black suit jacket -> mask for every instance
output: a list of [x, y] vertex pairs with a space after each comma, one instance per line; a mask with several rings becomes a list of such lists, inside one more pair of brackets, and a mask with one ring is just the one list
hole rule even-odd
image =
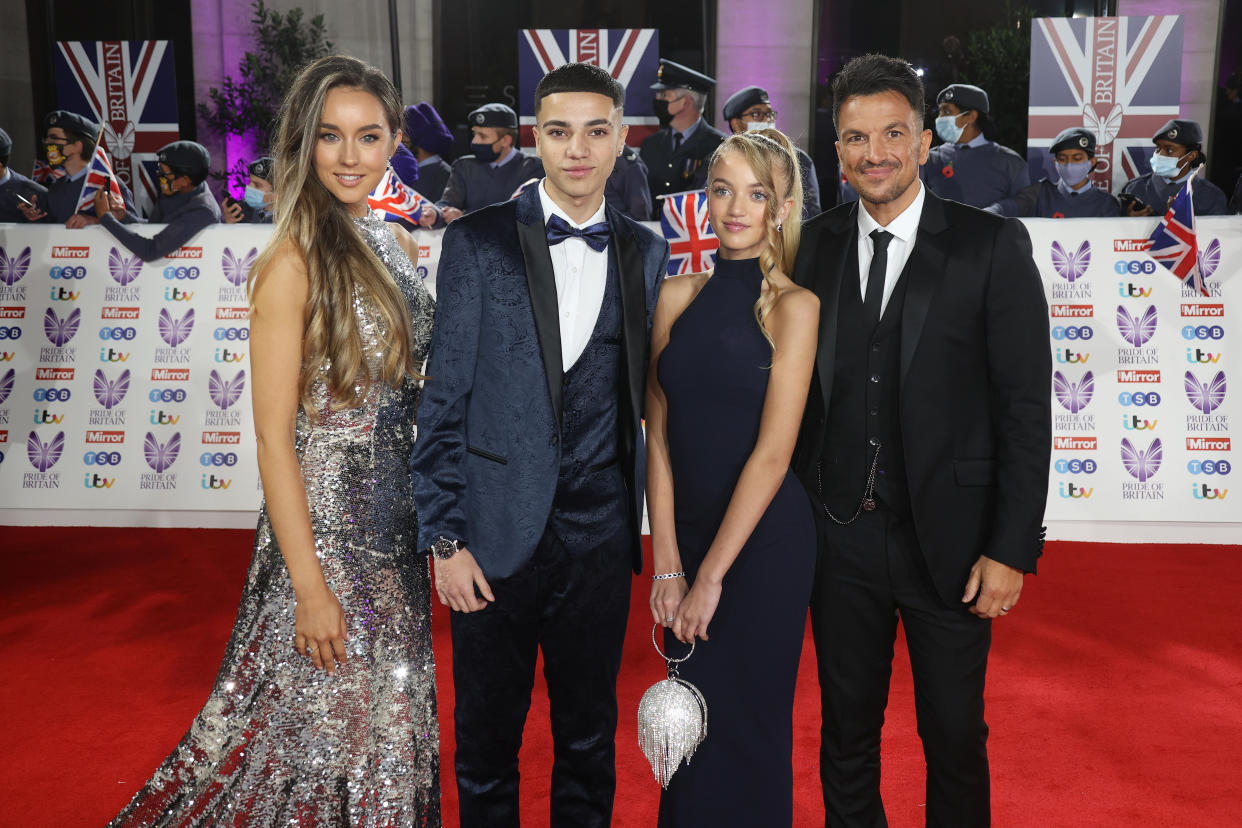
[[[1021, 223], [940, 198], [927, 191], [914, 248], [901, 277], [908, 285], [902, 314], [898, 410], [915, 532], [940, 597], [949, 604], [958, 603], [972, 565], [981, 554], [1031, 573], [1042, 550], [1041, 524], [1046, 503], [1051, 442], [1051, 361], [1047, 305], [1026, 229]], [[815, 291], [822, 303], [816, 370], [794, 458], [794, 469], [812, 493], [826, 431], [836, 346], [839, 289], [843, 278], [858, 279], [857, 271], [846, 273], [850, 249], [858, 240], [857, 201], [837, 207], [804, 224], [794, 280]]]

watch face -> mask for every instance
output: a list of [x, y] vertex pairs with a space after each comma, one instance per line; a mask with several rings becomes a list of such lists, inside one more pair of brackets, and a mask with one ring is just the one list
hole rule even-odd
[[458, 550], [458, 546], [456, 542], [445, 538], [440, 538], [434, 543], [432, 548], [433, 554], [437, 559], [446, 560], [452, 557]]

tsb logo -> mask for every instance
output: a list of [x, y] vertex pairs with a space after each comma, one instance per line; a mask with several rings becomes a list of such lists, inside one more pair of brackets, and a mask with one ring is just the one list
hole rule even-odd
[[1186, 325], [1181, 330], [1183, 338], [1187, 340], [1219, 340], [1223, 338], [1224, 334], [1223, 326], [1219, 325], [1197, 325], [1199, 326]]
[[1153, 288], [1146, 288], [1138, 286], [1128, 282], [1119, 282], [1119, 295], [1123, 298], [1145, 298], [1150, 296], [1153, 292]]
[[1084, 459], [1072, 458], [1074, 459], [1058, 459], [1054, 466], [1055, 470], [1059, 473], [1080, 474], [1092, 474], [1096, 472], [1098, 467], [1096, 461], [1088, 458]]
[[232, 452], [205, 452], [200, 455], [200, 465], [207, 467], [217, 466], [223, 466], [232, 467], [237, 463], [238, 457], [236, 453]]
[[1188, 464], [1188, 470], [1191, 474], [1200, 475], [1219, 475], [1223, 476], [1228, 475], [1231, 471], [1231, 463], [1227, 460], [1191, 460]]
[[182, 402], [186, 399], [187, 393], [184, 389], [160, 388], [153, 388], [148, 395], [149, 401], [157, 403], [178, 403]]
[[127, 341], [132, 340], [136, 337], [136, 329], [133, 327], [121, 327], [103, 326], [98, 333], [101, 340]]
[[1058, 340], [1089, 340], [1093, 338], [1094, 334], [1093, 329], [1089, 326], [1054, 326], [1051, 330], [1052, 338]]
[[71, 397], [71, 391], [67, 388], [61, 388], [51, 387], [49, 388], [37, 388], [33, 393], [33, 400], [41, 402], [61, 402], [68, 401]]
[[54, 266], [49, 271], [50, 277], [54, 280], [80, 280], [85, 278], [87, 269], [83, 266]]
[[93, 451], [89, 451], [84, 454], [83, 462], [89, 466], [115, 466], [121, 464], [122, 456], [120, 452], [114, 452], [103, 451], [97, 452]]
[[17, 326], [0, 326], [0, 340], [16, 340], [21, 338], [22, 334], [21, 328]]
[[1156, 262], [1150, 258], [1146, 260], [1120, 260], [1116, 262], [1114, 266], [1115, 272], [1119, 275], [1149, 275], [1155, 272], [1156, 268]]
[[1134, 406], [1139, 407], [1148, 406], [1152, 407], [1160, 405], [1161, 397], [1158, 392], [1140, 392], [1120, 392], [1117, 399], [1122, 406]]
[[169, 280], [194, 280], [199, 278], [200, 274], [200, 269], [195, 266], [169, 266], [164, 269], [163, 274], [164, 279]]
[[1090, 498], [1093, 492], [1093, 488], [1089, 488], [1078, 486], [1073, 483], [1066, 483], [1064, 482], [1059, 484], [1059, 491], [1060, 497], [1069, 499]]
[[249, 337], [249, 331], [248, 327], [219, 327], [214, 330], [213, 336], [218, 341], [246, 341]]

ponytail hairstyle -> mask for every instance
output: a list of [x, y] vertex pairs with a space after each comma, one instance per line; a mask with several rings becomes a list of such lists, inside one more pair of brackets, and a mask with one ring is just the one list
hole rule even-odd
[[[787, 275], [792, 273], [799, 243], [803, 196], [800, 170], [794, 148], [788, 137], [774, 127], [761, 130], [739, 133], [727, 137], [714, 152], [709, 162], [709, 170], [725, 152], [738, 152], [745, 158], [767, 195], [765, 210], [767, 246], [759, 255], [760, 267], [769, 288], [755, 303], [754, 313], [762, 333], [774, 350], [775, 343], [765, 324], [765, 319], [777, 298], [776, 285], [771, 274], [775, 270]], [[779, 216], [781, 208], [787, 200], [793, 201], [782, 226]]]
[[[381, 71], [349, 56], [333, 55], [318, 59], [301, 69], [281, 107], [272, 154], [275, 226], [272, 238], [256, 262], [249, 277], [248, 290], [253, 297], [254, 284], [273, 263], [278, 246], [288, 240], [305, 261], [308, 285], [299, 387], [300, 405], [313, 423], [319, 418], [311, 392], [321, 378], [329, 389], [330, 411], [359, 407], [375, 380], [397, 388], [406, 376], [419, 376], [411, 353], [409, 311], [406, 300], [379, 258], [367, 245], [346, 208], [321, 184], [313, 164], [326, 95], [337, 86], [371, 93], [381, 105], [390, 134], [395, 138], [402, 116], [399, 99], [391, 82]], [[356, 300], [374, 314], [385, 337], [378, 377], [371, 376], [354, 308]]]

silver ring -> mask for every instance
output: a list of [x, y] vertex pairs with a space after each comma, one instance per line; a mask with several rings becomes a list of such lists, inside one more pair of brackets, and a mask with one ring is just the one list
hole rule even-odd
[[1002, 607], [1001, 613], [1008, 613], [1013, 608], [1008, 608]]
[[309, 655], [318, 651], [318, 649], [316, 646], [315, 648], [307, 647], [307, 654]]
[[673, 623], [675, 619], [674, 617], [668, 617], [664, 619], [665, 623]]

